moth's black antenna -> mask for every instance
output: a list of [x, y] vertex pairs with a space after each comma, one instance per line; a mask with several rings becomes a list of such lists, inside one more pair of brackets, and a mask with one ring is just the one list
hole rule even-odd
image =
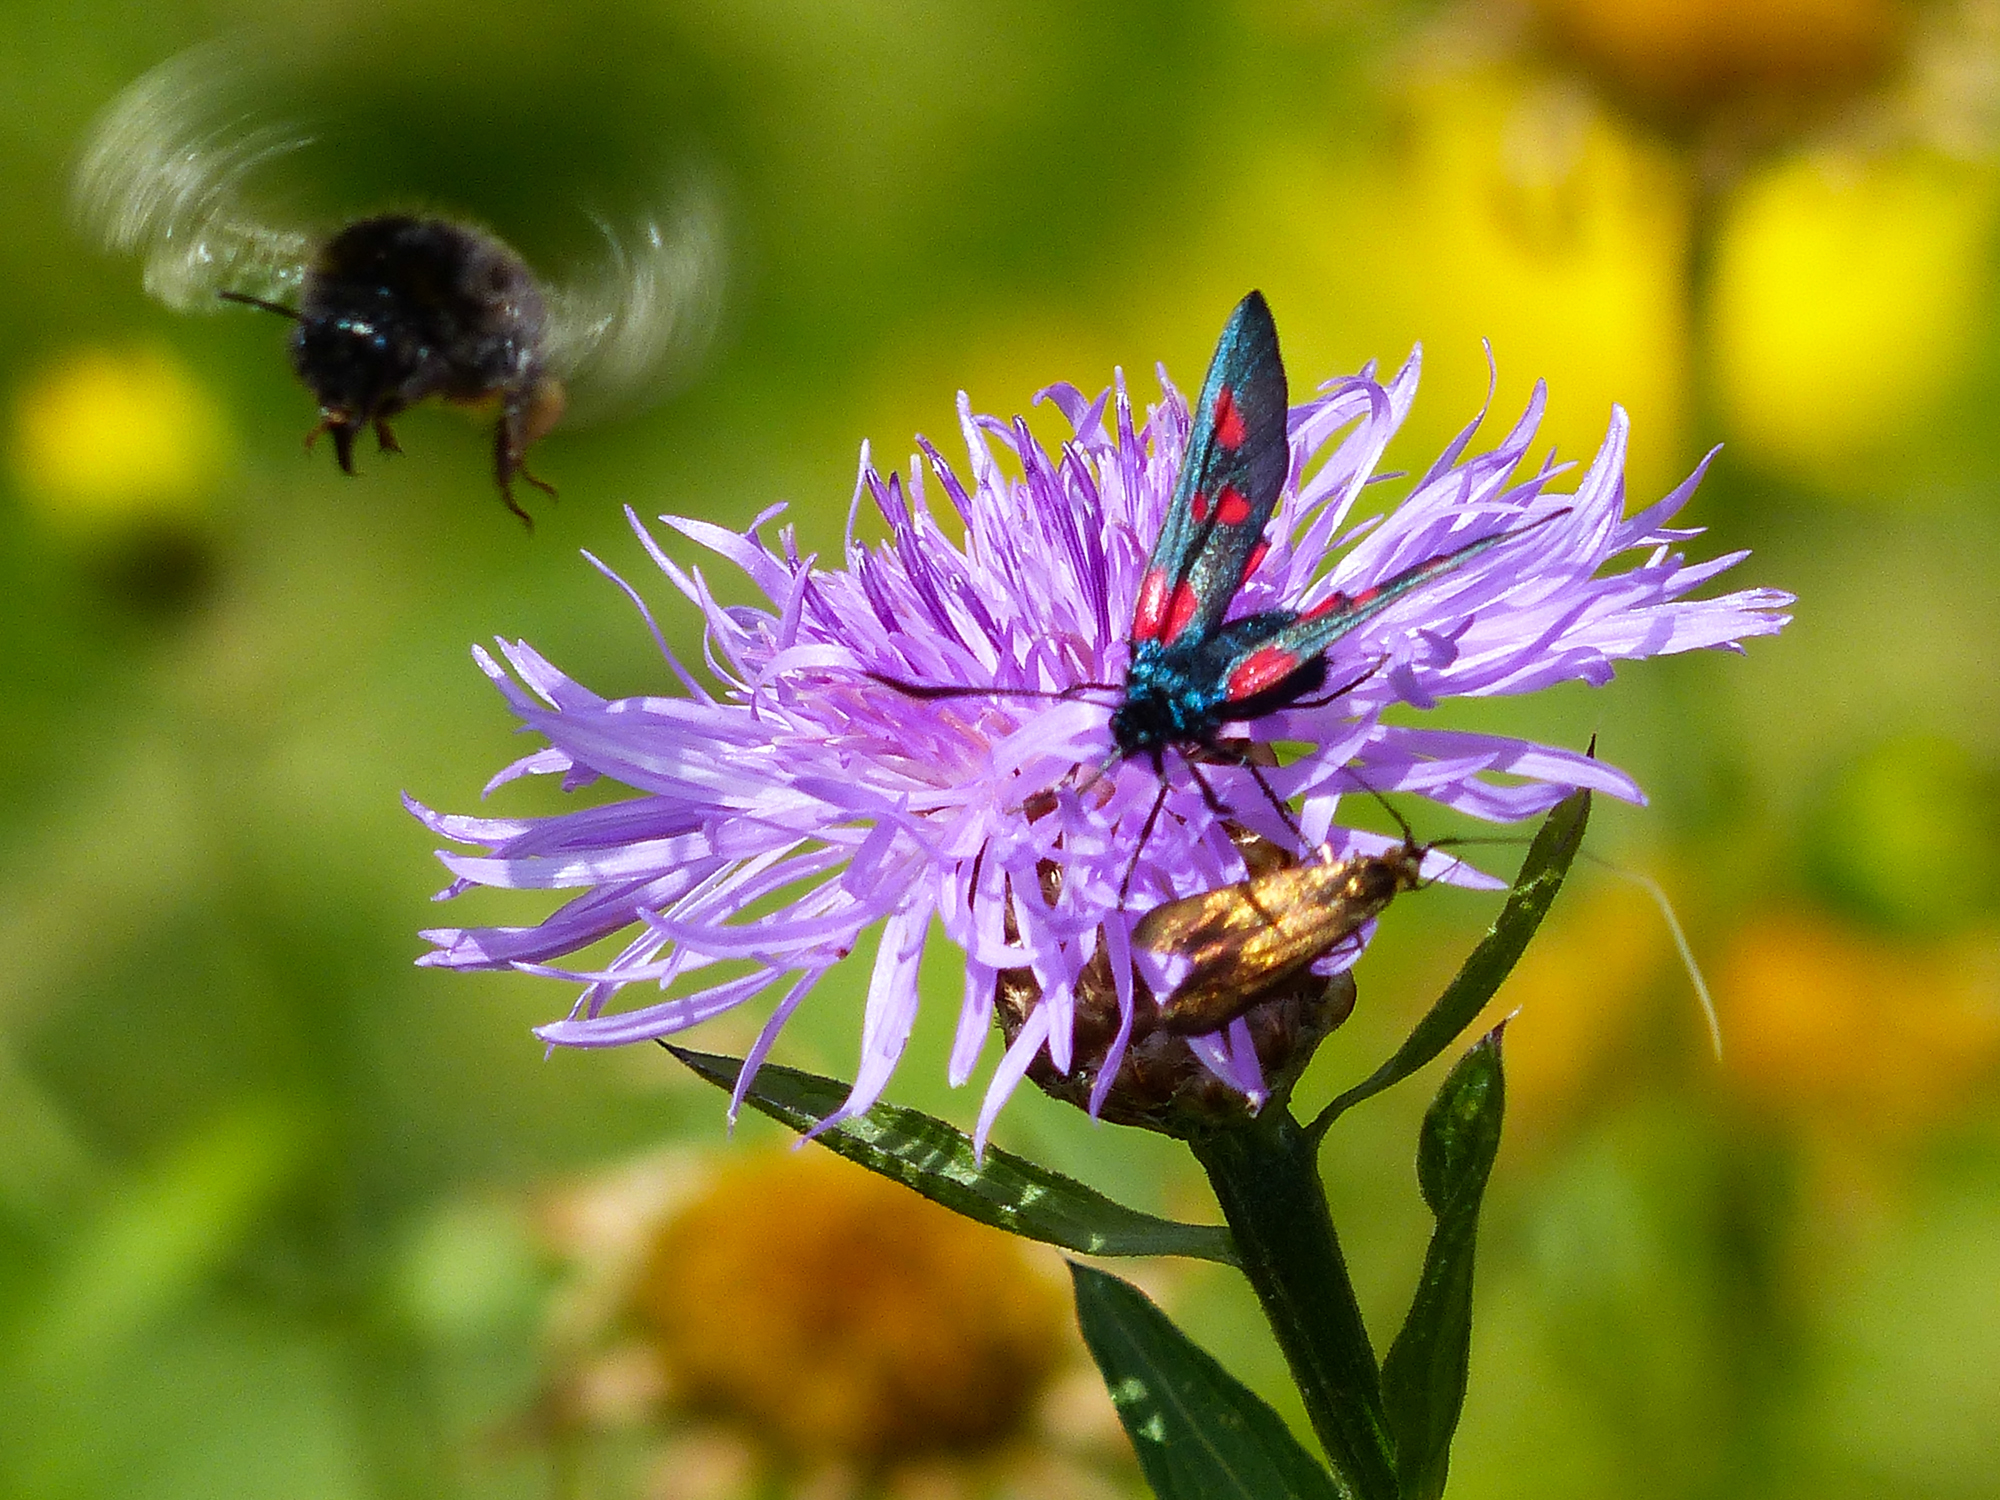
[[230, 290], [218, 290], [217, 295], [219, 299], [250, 306], [285, 317], [296, 322], [301, 316], [297, 310], [278, 303], [243, 293]]
[[1035, 689], [1020, 687], [962, 685], [929, 685], [910, 682], [873, 671], [865, 671], [860, 675], [913, 699], [928, 701], [967, 698], [993, 698], [1018, 697], [1069, 700], [1081, 692], [1091, 690], [1111, 692], [1123, 691], [1119, 685], [1094, 682], [1079, 682], [1060, 690]]

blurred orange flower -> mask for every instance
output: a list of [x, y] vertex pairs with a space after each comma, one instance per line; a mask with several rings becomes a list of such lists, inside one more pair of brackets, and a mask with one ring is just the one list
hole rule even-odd
[[1921, 946], [1881, 939], [1808, 911], [1780, 911], [1758, 917], [1737, 932], [1718, 972], [1717, 993], [1725, 1031], [1725, 1066], [1731, 1083], [1754, 1105], [1803, 1126], [1855, 1138], [1908, 1138], [1962, 1109], [2000, 1061], [2000, 943], [1991, 935]]
[[1535, 10], [1552, 44], [1596, 74], [1643, 113], [1683, 118], [1733, 104], [1767, 108], [1780, 99], [1797, 106], [1847, 92], [1880, 78], [1897, 57], [1908, 6], [1893, 0], [1681, 0], [1535, 0]]
[[[1480, 1025], [1489, 1026], [1512, 1014], [1506, 1037], [1509, 1127], [1544, 1145], [1587, 1107], [1592, 1088], [1606, 1072], [1605, 1063], [1630, 1046], [1643, 1004], [1670, 963], [1670, 937], [1657, 907], [1645, 893], [1631, 886], [1602, 882], [1564, 895], [1555, 921], [1542, 931], [1503, 986]], [[1692, 995], [1688, 1002], [1690, 1028], [1697, 1026]]]
[[620, 1429], [651, 1433], [653, 1500], [727, 1500], [774, 1494], [972, 1496], [1003, 1482], [1012, 1496], [1086, 1499], [1130, 1493], [1134, 1467], [1114, 1412], [1074, 1332], [1054, 1258], [930, 1203], [911, 1191], [815, 1148], [770, 1152], [712, 1174], [691, 1159], [606, 1176], [552, 1202], [544, 1218], [552, 1240], [582, 1274], [554, 1319], [557, 1373], [541, 1407], [543, 1432], [555, 1444]]
[[724, 1172], [710, 1191], [663, 1226], [635, 1290], [635, 1309], [691, 1407], [743, 1418], [790, 1450], [881, 1461], [928, 1452], [978, 1450], [1017, 1432], [1064, 1350], [1066, 1311], [1058, 1287], [1009, 1237], [980, 1227], [878, 1176], [814, 1151], [776, 1156]]

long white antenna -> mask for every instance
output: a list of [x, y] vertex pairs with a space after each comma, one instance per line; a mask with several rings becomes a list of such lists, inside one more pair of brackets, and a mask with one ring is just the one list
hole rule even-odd
[[1669, 930], [1703, 1011], [1715, 1056], [1720, 1062], [1723, 1050], [1720, 1022], [1710, 991], [1670, 900], [1662, 887], [1651, 877], [1619, 865], [1587, 851], [1580, 851], [1585, 859], [1614, 875], [1644, 890], [1655, 902]]

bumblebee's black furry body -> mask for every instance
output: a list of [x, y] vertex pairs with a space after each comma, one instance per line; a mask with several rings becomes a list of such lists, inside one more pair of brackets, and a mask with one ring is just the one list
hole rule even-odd
[[517, 474], [546, 489], [522, 468], [522, 451], [554, 420], [541, 408], [561, 391], [545, 371], [542, 353], [547, 314], [543, 296], [526, 264], [508, 246], [476, 229], [445, 219], [392, 215], [356, 220], [324, 242], [307, 267], [290, 348], [293, 367], [321, 404], [322, 429], [331, 435], [339, 462], [351, 474], [354, 438], [371, 425], [384, 449], [397, 447], [386, 422], [410, 406], [432, 396], [463, 404], [497, 398], [501, 409], [495, 436], [496, 475], [512, 509], [511, 481]]

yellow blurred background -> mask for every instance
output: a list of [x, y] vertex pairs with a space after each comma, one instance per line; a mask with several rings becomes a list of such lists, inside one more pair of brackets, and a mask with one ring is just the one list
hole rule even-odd
[[[1620, 878], [1586, 864], [1509, 988], [1510, 1122], [1485, 1225], [1471, 1402], [1452, 1470], [1455, 1497], [2000, 1495], [2000, 326], [1995, 306], [2000, 7], [1990, 0], [1589, 1], [924, 8], [838, 0], [123, 7], [13, 4], [1, 28], [0, 603], [5, 629], [0, 851], [0, 1492], [59, 1497], [1120, 1495], [1139, 1492], [1038, 1262], [915, 1219], [906, 1193], [757, 1178], [777, 1133], [751, 1120], [726, 1139], [720, 1099], [654, 1051], [545, 1057], [526, 1029], [570, 1002], [548, 981], [412, 969], [442, 875], [397, 794], [462, 809], [521, 743], [466, 648], [497, 633], [525, 637], [600, 692], [672, 691], [641, 624], [579, 548], [648, 585], [621, 506], [742, 524], [779, 499], [822, 554], [839, 542], [861, 440], [894, 465], [919, 431], [955, 448], [954, 395], [1010, 416], [1053, 380], [1197, 383], [1221, 317], [1250, 285], [1270, 296], [1298, 387], [1425, 344], [1425, 384], [1389, 467], [1419, 470], [1488, 397], [1500, 424], [1547, 378], [1549, 443], [1587, 459], [1617, 401], [1633, 413], [1632, 502], [1650, 501], [1724, 444], [1694, 505], [1701, 555], [1753, 548], [1736, 579], [1798, 592], [1797, 623], [1749, 652], [1636, 665], [1609, 689], [1447, 709], [1454, 723], [1599, 748], [1647, 786], [1651, 808], [1602, 810], [1591, 847], [1668, 889], [1715, 991], [1724, 1041], [1718, 1062], [1658, 910]], [[671, 403], [550, 436], [535, 458], [563, 493], [527, 536], [493, 497], [481, 429], [447, 413], [413, 414], [352, 481], [298, 444], [314, 416], [268, 317], [172, 315], [71, 226], [67, 181], [93, 117], [147, 68], [212, 36], [266, 38], [287, 61], [274, 107], [320, 137], [280, 191], [310, 223], [412, 202], [472, 214], [551, 267], [589, 244], [590, 221], [698, 171], [726, 205], [727, 290], [717, 347]], [[746, 1306], [814, 1313], [801, 1266], [880, 1265], [879, 1218], [963, 1347], [941, 1351], [882, 1303], [782, 1421], [753, 1373], [697, 1377], [699, 1332], [655, 1315], [727, 1254]], [[1328, 1185], [1371, 1323], [1384, 1344], [1410, 1292], [1427, 1224], [1410, 1168], [1422, 1081], [1345, 1119], [1327, 1151]], [[1360, 973], [1361, 1006], [1307, 1081], [1308, 1106], [1373, 1066], [1491, 916], [1491, 902], [1438, 889], [1398, 902]], [[997, 1138], [1148, 1209], [1206, 1217], [1200, 1180], [1170, 1145], [1021, 1098]], [[1142, 1271], [1192, 1334], [1298, 1419], [1252, 1299], [1214, 1267]], [[892, 1097], [969, 1124], [973, 1105], [941, 1082], [958, 980], [944, 968]], [[851, 1074], [860, 978], [848, 974], [792, 1023], [782, 1061]], [[863, 1395], [966, 1389], [1008, 1421], [927, 1442]], [[453, 920], [529, 921], [532, 901], [477, 896]], [[802, 1205], [788, 1220], [719, 1194], [749, 1181]], [[695, 1038], [740, 1051], [759, 1016]], [[771, 1360], [812, 1369], [771, 1317]], [[693, 620], [667, 607], [665, 629], [691, 655]], [[502, 810], [555, 805], [514, 787]]]

